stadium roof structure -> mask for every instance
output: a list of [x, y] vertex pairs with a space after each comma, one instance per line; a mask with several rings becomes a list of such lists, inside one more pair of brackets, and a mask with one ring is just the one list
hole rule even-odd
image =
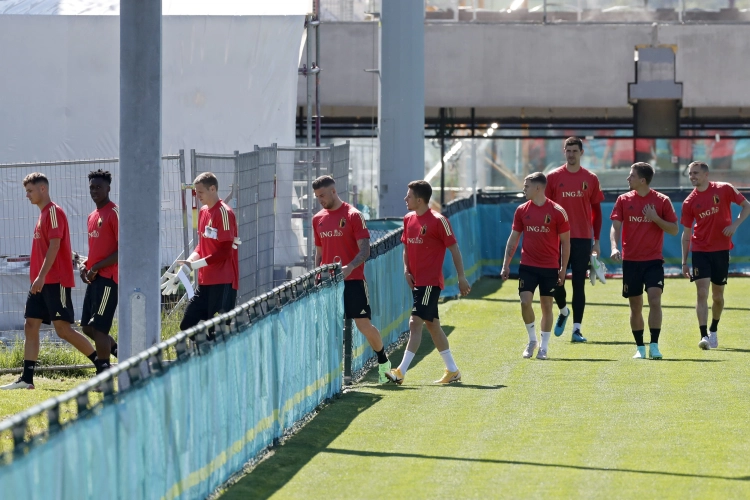
[[[312, 0], [212, 0], [208, 2], [204, 0], [163, 0], [163, 16], [182, 16], [186, 15], [209, 16], [247, 16], [270, 15], [304, 15], [312, 11]], [[119, 15], [120, 0], [0, 0], [0, 14], [19, 15], [93, 15], [97, 16], [110, 15]]]

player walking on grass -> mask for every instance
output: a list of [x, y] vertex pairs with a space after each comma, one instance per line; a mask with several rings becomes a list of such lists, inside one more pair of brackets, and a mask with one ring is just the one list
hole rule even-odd
[[[663, 359], [658, 347], [662, 321], [661, 298], [664, 286], [663, 249], [664, 232], [674, 236], [678, 233], [677, 217], [670, 200], [667, 196], [654, 190], [649, 186], [654, 174], [653, 168], [647, 163], [638, 162], [632, 165], [627, 181], [631, 191], [618, 197], [610, 217], [613, 221], [610, 235], [612, 252], [611, 256], [614, 261], [622, 261], [623, 275], [623, 288], [622, 295], [629, 300], [630, 310], [630, 322], [637, 349], [634, 359], [646, 359], [646, 353], [643, 336], [644, 332], [644, 322], [642, 314], [644, 285], [648, 296], [649, 312], [648, 322], [651, 338], [649, 349], [649, 357], [653, 359]], [[618, 248], [622, 240], [622, 253]]]
[[443, 384], [461, 381], [461, 374], [453, 358], [447, 337], [440, 324], [438, 313], [438, 303], [440, 292], [444, 287], [444, 280], [442, 270], [446, 249], [450, 252], [457, 272], [459, 289], [462, 296], [467, 295], [471, 289], [465, 276], [461, 254], [449, 220], [428, 207], [433, 190], [428, 182], [420, 180], [409, 183], [405, 201], [409, 212], [404, 218], [404, 228], [401, 240], [404, 246], [403, 258], [405, 279], [413, 294], [413, 307], [409, 325], [410, 331], [408, 343], [400, 365], [385, 375], [392, 383], [402, 384], [408, 369], [420, 345], [423, 325], [426, 327], [446, 366], [443, 376], [434, 383]]
[[523, 234], [521, 261], [519, 269], [519, 292], [522, 316], [527, 330], [529, 341], [523, 353], [523, 358], [531, 358], [538, 343], [535, 328], [535, 316], [533, 308], [533, 296], [538, 285], [542, 310], [541, 333], [541, 343], [536, 358], [542, 360], [548, 359], [548, 344], [551, 334], [553, 315], [552, 307], [553, 297], [557, 287], [564, 286], [564, 282], [571, 249], [570, 238], [570, 225], [566, 211], [559, 205], [545, 196], [545, 186], [548, 180], [543, 173], [538, 172], [525, 177], [523, 191], [528, 201], [520, 206], [515, 211], [511, 234], [507, 242], [501, 275], [503, 280], [508, 280], [510, 273], [510, 264], [519, 242], [519, 237]]
[[84, 333], [95, 341], [97, 356], [95, 363], [97, 374], [110, 368], [110, 355], [117, 355], [117, 342], [109, 335], [118, 303], [118, 247], [119, 213], [117, 205], [109, 199], [110, 187], [112, 179], [111, 172], [100, 170], [89, 172], [89, 193], [97, 208], [88, 215], [88, 232], [89, 254], [87, 259], [79, 265], [80, 276], [83, 282], [87, 284], [81, 319], [81, 326]]
[[30, 263], [30, 273], [31, 287], [26, 301], [24, 331], [25, 337], [23, 371], [21, 377], [14, 382], [0, 387], [0, 389], [34, 389], [33, 377], [38, 358], [40, 347], [39, 331], [42, 324], [52, 324], [58, 336], [67, 341], [89, 358], [92, 362], [96, 362], [96, 352], [91, 344], [83, 335], [72, 328], [74, 313], [70, 290], [75, 286], [74, 280], [72, 256], [67, 218], [63, 210], [50, 200], [48, 179], [43, 173], [32, 173], [24, 178], [23, 183], [27, 197], [31, 203], [38, 206], [41, 212], [34, 230]]
[[[239, 242], [235, 215], [230, 207], [220, 199], [218, 193], [219, 185], [216, 176], [209, 171], [199, 175], [194, 181], [194, 188], [199, 201], [203, 205], [198, 216], [198, 244], [188, 259], [176, 261], [178, 265], [186, 265], [192, 270], [198, 270], [198, 285], [193, 296], [188, 303], [179, 328], [183, 331], [215, 316], [232, 310], [235, 306], [239, 281], [238, 248]], [[212, 341], [215, 337], [212, 328], [207, 334], [207, 339]]]
[[[729, 252], [733, 245], [731, 239], [740, 225], [750, 214], [750, 204], [740, 192], [729, 183], [709, 182], [709, 166], [703, 162], [692, 162], [689, 166], [689, 176], [691, 183], [695, 188], [684, 201], [682, 206], [681, 223], [684, 227], [681, 241], [682, 245], [682, 274], [696, 284], [697, 294], [696, 312], [698, 319], [701, 339], [698, 346], [705, 350], [718, 347], [718, 325], [724, 306], [724, 289], [727, 283], [730, 257]], [[712, 293], [712, 321], [709, 329], [707, 324], [708, 318], [708, 302], [709, 282]], [[738, 217], [732, 222], [732, 202], [740, 205], [742, 209]], [[688, 254], [692, 248], [692, 276], [687, 263]]]
[[[545, 196], [562, 207], [569, 216], [570, 232], [570, 257], [569, 262], [572, 272], [572, 299], [573, 325], [572, 342], [587, 342], [586, 338], [582, 336], [581, 329], [586, 301], [585, 290], [586, 274], [593, 255], [600, 256], [600, 235], [602, 223], [601, 203], [604, 198], [597, 176], [581, 166], [581, 157], [584, 153], [582, 140], [573, 136], [564, 141], [564, 151], [566, 158], [566, 164], [551, 171], [547, 176]], [[556, 337], [563, 334], [570, 312], [568, 307], [566, 290], [564, 284], [557, 287], [554, 296], [555, 301], [560, 311], [554, 330]], [[596, 277], [592, 268], [592, 284]]]
[[364, 265], [370, 254], [370, 236], [364, 217], [357, 209], [340, 199], [337, 193], [334, 179], [327, 174], [316, 179], [312, 185], [316, 197], [322, 208], [313, 218], [313, 225], [316, 250], [315, 267], [340, 261], [344, 278], [344, 307], [345, 317], [353, 320], [357, 328], [365, 337], [377, 356], [379, 368], [379, 382], [385, 384], [388, 380], [385, 375], [391, 368], [380, 333], [371, 321], [372, 314], [368, 288], [364, 272]]

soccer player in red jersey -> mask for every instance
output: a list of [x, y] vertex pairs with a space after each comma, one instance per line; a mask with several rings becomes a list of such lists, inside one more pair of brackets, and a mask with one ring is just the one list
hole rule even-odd
[[96, 369], [98, 374], [110, 367], [110, 354], [117, 354], [117, 343], [109, 334], [114, 318], [118, 301], [118, 249], [119, 213], [117, 205], [110, 200], [109, 196], [112, 177], [111, 172], [100, 170], [89, 172], [89, 193], [97, 208], [88, 215], [88, 232], [89, 254], [86, 260], [79, 265], [80, 277], [87, 286], [81, 319], [82, 331], [95, 341], [97, 353]]
[[379, 367], [379, 383], [389, 382], [385, 375], [391, 368], [380, 333], [371, 321], [372, 315], [368, 286], [364, 275], [364, 265], [370, 254], [370, 236], [364, 217], [356, 208], [341, 200], [337, 193], [334, 180], [331, 176], [325, 175], [316, 179], [312, 185], [316, 197], [322, 208], [313, 218], [313, 225], [316, 250], [315, 266], [341, 262], [344, 279], [344, 307], [345, 317], [353, 320], [357, 328], [365, 337], [377, 356]]
[[89, 358], [92, 362], [96, 362], [96, 352], [90, 342], [71, 326], [74, 321], [74, 312], [70, 291], [75, 286], [73, 272], [73, 262], [67, 218], [62, 208], [51, 201], [49, 193], [49, 181], [43, 173], [33, 173], [26, 176], [23, 181], [27, 197], [31, 203], [37, 205], [41, 212], [34, 231], [31, 254], [30, 267], [31, 288], [26, 302], [24, 332], [25, 338], [23, 372], [20, 378], [14, 382], [0, 387], [0, 389], [34, 389], [33, 378], [40, 347], [39, 331], [42, 323], [53, 325], [58, 337], [67, 341]]
[[[728, 279], [729, 261], [729, 252], [733, 245], [731, 239], [740, 225], [750, 214], [750, 204], [740, 192], [729, 183], [709, 182], [709, 166], [703, 162], [692, 162], [689, 166], [689, 176], [691, 183], [695, 188], [684, 201], [682, 206], [681, 223], [684, 227], [682, 238], [682, 274], [696, 283], [697, 293], [696, 311], [698, 319], [701, 339], [698, 346], [705, 350], [718, 347], [718, 325], [724, 306], [724, 289]], [[708, 317], [708, 302], [709, 282], [712, 293], [712, 321], [709, 329], [707, 325]], [[731, 203], [736, 203], [742, 207], [739, 217], [732, 221]], [[692, 276], [687, 263], [688, 254], [692, 248]]]
[[545, 186], [549, 181], [542, 172], [538, 172], [525, 177], [523, 191], [528, 201], [520, 206], [515, 211], [511, 234], [507, 242], [501, 275], [504, 281], [509, 278], [511, 261], [522, 233], [523, 238], [519, 271], [519, 292], [522, 316], [527, 330], [529, 341], [523, 353], [523, 358], [531, 358], [538, 343], [535, 328], [535, 316], [533, 308], [533, 296], [538, 285], [542, 310], [541, 333], [542, 340], [537, 355], [537, 359], [544, 360], [548, 359], [548, 344], [551, 334], [553, 314], [552, 310], [553, 296], [557, 288], [564, 285], [564, 281], [571, 250], [570, 236], [571, 226], [565, 209], [545, 196]]
[[[235, 215], [230, 207], [222, 201], [218, 194], [218, 180], [212, 172], [204, 172], [194, 179], [194, 189], [202, 206], [198, 218], [198, 244], [187, 260], [178, 260], [177, 265], [185, 265], [198, 272], [198, 285], [193, 296], [188, 303], [180, 326], [180, 330], [186, 330], [202, 321], [208, 320], [219, 314], [232, 310], [235, 306], [239, 280], [238, 249], [238, 231]], [[214, 340], [215, 336], [212, 328], [207, 335], [208, 340]]]
[[402, 384], [408, 369], [420, 345], [423, 325], [426, 327], [446, 366], [443, 376], [434, 383], [443, 384], [461, 381], [461, 375], [451, 353], [448, 340], [440, 324], [438, 313], [438, 303], [440, 292], [444, 287], [444, 280], [442, 270], [446, 249], [450, 252], [457, 272], [459, 289], [462, 297], [470, 293], [470, 286], [465, 277], [461, 254], [449, 220], [428, 207], [432, 192], [432, 188], [429, 183], [423, 180], [409, 182], [405, 200], [407, 208], [410, 212], [404, 217], [404, 229], [401, 240], [404, 246], [403, 258], [405, 279], [413, 294], [413, 307], [409, 325], [410, 333], [407, 347], [399, 367], [390, 371], [386, 376], [391, 382]]
[[[674, 236], [678, 233], [677, 217], [670, 200], [667, 196], [654, 190], [649, 186], [654, 174], [653, 168], [647, 163], [638, 162], [632, 165], [627, 181], [631, 191], [618, 197], [610, 217], [613, 222], [610, 235], [613, 261], [622, 261], [623, 275], [623, 297], [628, 298], [631, 312], [630, 322], [637, 349], [634, 359], [646, 359], [646, 353], [643, 337], [644, 331], [644, 322], [642, 314], [644, 285], [648, 296], [649, 310], [648, 322], [651, 338], [649, 357], [653, 359], [662, 359], [658, 344], [662, 323], [661, 296], [664, 288], [663, 249], [663, 236], [665, 232]], [[622, 239], [622, 253], [618, 248]]]
[[[583, 319], [586, 299], [585, 294], [586, 273], [589, 267], [592, 254], [600, 255], [600, 235], [602, 223], [601, 203], [604, 198], [597, 176], [581, 166], [581, 157], [584, 153], [582, 140], [573, 136], [564, 141], [564, 150], [566, 158], [566, 164], [550, 172], [547, 176], [545, 196], [562, 207], [569, 216], [570, 230], [570, 257], [569, 264], [572, 270], [572, 297], [573, 325], [572, 342], [587, 342], [580, 331]], [[557, 337], [563, 334], [570, 312], [567, 306], [565, 285], [557, 286], [554, 297], [557, 305], [560, 310], [554, 332]]]

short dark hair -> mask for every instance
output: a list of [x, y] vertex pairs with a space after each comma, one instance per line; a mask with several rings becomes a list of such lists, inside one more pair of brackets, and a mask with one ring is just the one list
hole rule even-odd
[[643, 162], [638, 162], [630, 166], [635, 172], [638, 177], [647, 181], [649, 185], [654, 175], [654, 169], [650, 164]]
[[315, 190], [335, 185], [335, 180], [332, 176], [328, 175], [324, 175], [317, 178], [313, 181], [312, 186], [313, 190]]
[[211, 172], [204, 172], [197, 176], [194, 181], [194, 184], [202, 184], [208, 188], [212, 186], [218, 189], [219, 185], [217, 177]]
[[568, 137], [564, 142], [564, 148], [568, 148], [566, 147], [571, 146], [577, 145], [582, 152], [583, 150], [583, 143], [581, 139], [577, 137], [571, 136], [573, 137]]
[[533, 183], [539, 184], [546, 187], [547, 181], [546, 176], [541, 172], [536, 172], [524, 177], [528, 182]]
[[699, 167], [702, 171], [707, 172], [709, 171], [709, 167], [705, 162], [695, 161], [688, 165], [688, 168], [693, 168], [691, 167], [695, 166]]
[[89, 181], [96, 179], [100, 179], [104, 180], [107, 184], [111, 184], [112, 180], [112, 175], [109, 171], [98, 169], [99, 170], [89, 172], [88, 177]]
[[40, 183], [44, 184], [48, 186], [49, 184], [48, 178], [42, 173], [38, 172], [34, 172], [24, 177], [23, 181], [23, 185], [25, 186], [30, 183], [35, 185]]
[[419, 198], [425, 201], [425, 203], [429, 203], [432, 193], [432, 188], [428, 181], [422, 180], [416, 180], [408, 183], [408, 188], [412, 190], [416, 198]]

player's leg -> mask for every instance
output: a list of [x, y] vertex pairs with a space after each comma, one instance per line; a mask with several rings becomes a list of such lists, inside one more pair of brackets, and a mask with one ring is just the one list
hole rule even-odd
[[528, 336], [528, 342], [522, 354], [524, 358], [531, 358], [538, 344], [535, 328], [535, 315], [533, 307], [533, 297], [539, 282], [539, 276], [535, 269], [527, 266], [521, 265], [519, 268], [519, 280], [518, 284], [519, 296], [521, 307], [521, 313]]
[[652, 359], [662, 359], [658, 344], [661, 331], [662, 321], [662, 313], [661, 300], [664, 284], [664, 275], [663, 262], [661, 260], [648, 263], [644, 272], [644, 279], [649, 307], [649, 311], [648, 324], [650, 332], [649, 357]]
[[[570, 317], [571, 313], [570, 309], [567, 305], [567, 294], [564, 282], [561, 286], [555, 285], [554, 299], [559, 309], [559, 312], [554, 331], [555, 336], [561, 336], [564, 332], [567, 322]], [[571, 244], [571, 257], [569, 260], [568, 268], [571, 268], [571, 263], [573, 248]], [[562, 251], [560, 251], [560, 255], [562, 255]]]
[[541, 343], [536, 358], [539, 359], [544, 360], [548, 359], [548, 345], [551, 334], [553, 319], [553, 297], [551, 296], [540, 294], [540, 303], [542, 311], [542, 317], [540, 325], [541, 329]]
[[644, 323], [642, 314], [643, 300], [643, 276], [642, 269], [639, 262], [623, 261], [623, 297], [628, 299], [630, 310], [630, 323], [631, 329], [637, 348], [634, 359], [646, 359], [646, 351], [643, 337], [644, 329]]
[[[208, 303], [206, 319], [210, 319], [214, 317], [231, 311], [236, 306], [236, 291], [230, 282], [225, 284], [209, 285], [208, 290]], [[215, 327], [210, 327], [207, 332], [207, 340], [211, 341], [215, 341]], [[231, 320], [226, 320], [225, 324], [230, 326]]]
[[697, 296], [695, 309], [699, 325], [700, 338], [699, 347], [706, 350], [710, 348], [708, 334], [708, 303], [707, 305], [710, 283], [710, 279], [708, 277], [694, 280], [696, 286]]
[[586, 275], [590, 265], [590, 260], [592, 244], [590, 240], [578, 238], [571, 239], [570, 265], [572, 272], [572, 277], [571, 281], [573, 290], [572, 297], [573, 325], [572, 342], [586, 342], [587, 340], [582, 334], [582, 324], [584, 313], [586, 300], [585, 289]]
[[708, 331], [709, 343], [710, 348], [718, 348], [718, 324], [724, 308], [724, 292], [725, 286], [728, 280], [729, 264], [729, 251], [711, 252], [711, 280], [712, 302], [712, 319], [710, 327]]
[[412, 314], [410, 318], [409, 327], [409, 339], [401, 362], [397, 368], [391, 370], [385, 374], [386, 378], [391, 382], [402, 384], [406, 373], [421, 343], [422, 329], [424, 321], [419, 315], [423, 314], [430, 295], [441, 292], [437, 287], [421, 286], [416, 287], [412, 290], [413, 300]]
[[201, 321], [209, 319], [208, 313], [210, 289], [213, 285], [199, 285], [196, 289], [193, 297], [188, 302], [182, 319], [179, 326], [180, 330], [184, 331], [196, 325]]
[[71, 289], [58, 284], [44, 285], [41, 292], [50, 315], [54, 329], [59, 338], [69, 343], [83, 354], [90, 359], [92, 363], [96, 360], [96, 351], [91, 343], [84, 335], [72, 328], [74, 321], [74, 313], [71, 293]]
[[25, 335], [23, 370], [22, 375], [15, 381], [0, 388], [4, 390], [21, 389], [34, 389], [33, 379], [38, 357], [40, 346], [39, 331], [42, 323], [50, 324], [49, 314], [42, 293], [31, 294], [29, 291], [25, 307], [24, 316], [25, 320], [24, 325], [24, 337]]
[[453, 358], [448, 341], [447, 336], [441, 326], [439, 318], [436, 316], [430, 321], [425, 321], [425, 326], [430, 334], [435, 346], [442, 358], [446, 367], [443, 376], [434, 382], [438, 384], [445, 384], [461, 381], [461, 374]]
[[358, 329], [365, 337], [378, 358], [379, 383], [385, 383], [389, 381], [386, 375], [391, 369], [391, 364], [385, 352], [385, 347], [383, 343], [381, 335], [377, 328], [371, 323], [371, 310], [368, 287], [366, 280], [350, 280], [344, 282], [344, 303], [345, 317], [353, 320]]
[[111, 350], [113, 338], [109, 335], [113, 321], [118, 299], [118, 286], [112, 279], [97, 277], [90, 287], [96, 285], [92, 292], [91, 308], [87, 314], [89, 318], [87, 324], [95, 341], [98, 359], [95, 363], [98, 374], [111, 367]]

